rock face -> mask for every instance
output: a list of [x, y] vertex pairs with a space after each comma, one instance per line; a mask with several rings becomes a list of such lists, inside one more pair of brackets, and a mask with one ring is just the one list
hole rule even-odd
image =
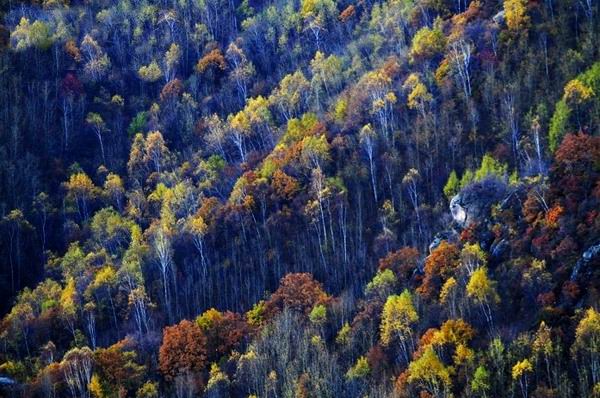
[[594, 261], [598, 261], [600, 256], [600, 242], [590, 247], [584, 252], [582, 256], [577, 262], [573, 270], [570, 278], [572, 281], [576, 279], [583, 268], [587, 267], [590, 263]]
[[492, 18], [493, 20], [496, 24], [501, 25], [505, 23], [505, 11], [503, 10], [499, 12]]
[[475, 222], [479, 222], [488, 217], [491, 207], [506, 197], [507, 191], [507, 187], [505, 183], [497, 178], [490, 177], [481, 181], [473, 183], [466, 187], [458, 194], [451, 199], [450, 205], [450, 209], [453, 218], [456, 223], [463, 227]]
[[429, 246], [429, 251], [430, 253], [434, 250], [440, 245], [442, 241], [446, 241], [451, 243], [458, 242], [459, 238], [457, 231], [453, 229], [450, 229], [436, 234]]
[[452, 198], [450, 202], [450, 210], [452, 214], [454, 221], [461, 225], [461, 226], [465, 224], [467, 219], [467, 214], [466, 209], [463, 205], [461, 201], [461, 197], [460, 193]]
[[0, 376], [0, 397], [20, 397], [22, 392], [18, 383], [14, 380], [8, 377], [4, 376]]
[[498, 242], [492, 244], [490, 248], [490, 252], [491, 256], [494, 260], [499, 261], [503, 258], [506, 257], [507, 254], [510, 250], [510, 242], [505, 239], [503, 239]]

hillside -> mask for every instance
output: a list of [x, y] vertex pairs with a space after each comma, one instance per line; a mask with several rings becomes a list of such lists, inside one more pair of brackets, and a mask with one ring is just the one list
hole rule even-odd
[[600, 5], [597, 0], [390, 0], [380, 1], [322, 0], [186, 0], [172, 1], [126, 0], [38, 0], [2, 2], [0, 11], [0, 396], [97, 398], [208, 397], [600, 397]]

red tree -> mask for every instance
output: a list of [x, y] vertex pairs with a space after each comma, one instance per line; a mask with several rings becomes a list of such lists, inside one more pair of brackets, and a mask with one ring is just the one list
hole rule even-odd
[[282, 278], [278, 289], [265, 304], [265, 312], [268, 317], [272, 316], [280, 312], [286, 307], [295, 311], [308, 314], [315, 305], [328, 302], [330, 298], [323, 289], [322, 285], [313, 278], [311, 274], [307, 273], [297, 273], [293, 274], [289, 274]]
[[187, 320], [183, 320], [178, 324], [170, 327], [166, 327], [163, 332], [163, 341], [159, 351], [159, 367], [166, 380], [170, 381], [178, 376], [188, 374], [197, 375], [204, 370], [207, 363], [207, 339], [198, 325]]
[[242, 341], [249, 333], [249, 326], [240, 314], [229, 311], [222, 313], [216, 310], [210, 309], [198, 318], [197, 322], [205, 335], [207, 340], [208, 354], [208, 358], [212, 361], [218, 360], [221, 356], [229, 354], [233, 349], [237, 348]]
[[421, 285], [418, 289], [418, 293], [427, 298], [437, 297], [442, 283], [449, 277], [450, 277], [459, 264], [459, 250], [456, 246], [443, 240], [440, 245], [431, 252], [430, 256], [427, 257], [424, 268], [425, 274]]
[[419, 253], [417, 249], [410, 247], [404, 247], [387, 255], [379, 260], [379, 270], [391, 269], [400, 280], [408, 280], [415, 269], [417, 268], [419, 259]]

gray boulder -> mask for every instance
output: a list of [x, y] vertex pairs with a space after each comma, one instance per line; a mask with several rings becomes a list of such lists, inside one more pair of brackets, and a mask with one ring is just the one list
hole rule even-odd
[[489, 217], [491, 207], [504, 199], [507, 195], [507, 184], [498, 178], [494, 177], [489, 177], [483, 180], [473, 183], [466, 187], [450, 200], [450, 209], [453, 219], [459, 226], [464, 227], [472, 223], [477, 223], [483, 221]]

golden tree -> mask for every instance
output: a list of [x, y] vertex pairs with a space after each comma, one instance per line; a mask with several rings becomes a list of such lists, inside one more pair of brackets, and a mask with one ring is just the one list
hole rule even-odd
[[432, 347], [428, 347], [419, 358], [410, 363], [408, 370], [409, 374], [407, 382], [414, 383], [422, 386], [432, 395], [437, 398], [448, 397], [451, 387], [450, 371], [442, 362]]
[[523, 359], [515, 364], [512, 369], [512, 377], [514, 381], [518, 380], [522, 392], [523, 398], [527, 398], [528, 394], [528, 374], [533, 372], [533, 367], [531, 363], [528, 359]]
[[588, 385], [594, 385], [600, 382], [600, 314], [593, 307], [586, 310], [584, 317], [580, 321], [576, 329], [575, 341], [571, 349], [574, 357], [580, 365], [578, 369], [581, 379], [586, 381]]
[[490, 329], [493, 327], [493, 321], [491, 307], [494, 304], [498, 303], [500, 299], [495, 287], [496, 283], [488, 277], [487, 267], [481, 267], [473, 272], [466, 287], [467, 295], [477, 304], [479, 304]]
[[526, 27], [529, 22], [529, 17], [527, 14], [527, 0], [504, 0], [504, 7], [506, 23], [509, 29], [515, 31], [521, 30]]
[[411, 326], [418, 321], [419, 317], [414, 305], [412, 295], [408, 290], [404, 290], [400, 295], [393, 295], [388, 297], [383, 309], [380, 330], [382, 344], [386, 346], [392, 343], [392, 341], [399, 341], [401, 348], [403, 359], [408, 363], [412, 352], [414, 351], [414, 344]]

